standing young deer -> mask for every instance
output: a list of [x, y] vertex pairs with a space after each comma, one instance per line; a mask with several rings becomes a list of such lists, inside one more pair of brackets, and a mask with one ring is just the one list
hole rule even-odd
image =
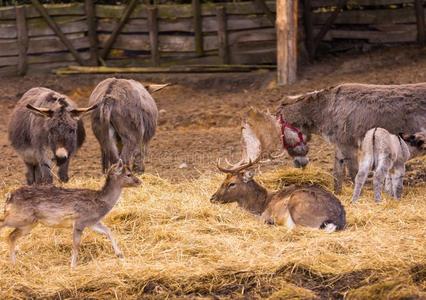
[[255, 163], [250, 161], [249, 163], [232, 169], [227, 169], [217, 166], [219, 170], [227, 174], [226, 178], [218, 190], [210, 199], [212, 203], [226, 203], [237, 202], [240, 206], [254, 214], [259, 215], [266, 223], [282, 225], [286, 224], [289, 229], [293, 229], [296, 225], [300, 225], [315, 228], [324, 228], [327, 232], [331, 232], [343, 229], [346, 222], [345, 212], [344, 208], [340, 202], [333, 194], [318, 186], [313, 185], [299, 186], [290, 186], [276, 192], [269, 191], [256, 182], [253, 178], [254, 172], [247, 169]]
[[119, 199], [123, 187], [135, 187], [140, 185], [141, 181], [131, 173], [121, 160], [117, 164], [113, 165], [108, 172], [105, 184], [100, 191], [85, 189], [67, 189], [51, 186], [26, 186], [14, 191], [6, 201], [4, 214], [4, 218], [0, 220], [0, 228], [7, 227], [15, 228], [9, 235], [8, 240], [10, 251], [10, 258], [13, 264], [16, 260], [15, 247], [18, 239], [23, 236], [29, 234], [33, 227], [39, 223], [49, 226], [73, 226], [73, 241], [71, 263], [71, 268], [76, 266], [81, 237], [84, 229], [88, 227], [95, 231], [108, 237], [112, 244], [115, 254], [119, 257], [124, 257], [108, 227], [101, 222], [104, 217], [112, 209]]
[[361, 155], [359, 161], [359, 170], [356, 176], [352, 202], [356, 202], [360, 196], [362, 188], [370, 171], [374, 171], [373, 181], [375, 202], [380, 202], [383, 184], [385, 184], [385, 190], [388, 194], [397, 199], [401, 199], [403, 188], [403, 178], [405, 174], [405, 164], [409, 159], [426, 153], [426, 132], [419, 132], [412, 135], [401, 134], [398, 136], [390, 133], [386, 129], [380, 128], [373, 128], [368, 131], [363, 140], [361, 148]]

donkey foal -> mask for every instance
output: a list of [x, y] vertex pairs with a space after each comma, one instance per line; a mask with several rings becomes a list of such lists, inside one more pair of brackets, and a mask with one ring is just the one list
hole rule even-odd
[[141, 181], [131, 173], [121, 160], [111, 167], [102, 190], [98, 191], [86, 189], [65, 189], [52, 186], [28, 186], [22, 187], [12, 193], [10, 197], [6, 200], [4, 218], [0, 220], [0, 228], [7, 227], [15, 228], [9, 236], [8, 241], [10, 249], [10, 258], [13, 264], [16, 260], [15, 249], [17, 240], [21, 237], [28, 234], [38, 222], [51, 227], [73, 225], [73, 241], [71, 263], [71, 267], [75, 267], [77, 263], [78, 251], [83, 230], [88, 227], [95, 231], [108, 237], [112, 244], [115, 254], [119, 257], [124, 257], [108, 227], [101, 222], [104, 217], [114, 206], [118, 201], [123, 187], [135, 187], [140, 185]]
[[375, 202], [380, 202], [383, 185], [385, 183], [385, 190], [388, 194], [397, 199], [401, 198], [403, 187], [403, 179], [405, 172], [405, 163], [411, 158], [426, 153], [425, 143], [426, 139], [426, 132], [421, 132], [411, 135], [400, 134], [400, 137], [390, 133], [385, 129], [381, 128], [373, 128], [368, 131], [363, 140], [361, 148], [361, 154], [359, 162], [359, 170], [355, 179], [355, 186], [352, 199], [352, 202], [357, 202], [364, 184], [370, 171], [374, 171], [373, 182]]

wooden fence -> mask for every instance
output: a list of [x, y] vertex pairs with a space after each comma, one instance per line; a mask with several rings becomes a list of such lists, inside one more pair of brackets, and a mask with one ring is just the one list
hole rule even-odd
[[[109, 66], [141, 66], [187, 64], [270, 64], [276, 62], [276, 36], [274, 22], [264, 9], [252, 1], [214, 4], [202, 4], [200, 8], [200, 18], [194, 18], [194, 7], [190, 5], [158, 5], [154, 7], [143, 5], [136, 5], [114, 42], [105, 62]], [[78, 63], [73, 55], [42, 17], [39, 10], [31, 4], [18, 7], [0, 7], [0, 73], [5, 74], [44, 70], [48, 71], [56, 67]], [[374, 44], [416, 42], [417, 38], [416, 17], [413, 0], [353, 0], [346, 4], [344, 8], [335, 18], [333, 24], [324, 36], [323, 42], [351, 41], [351, 44], [364, 43]], [[83, 60], [89, 60], [90, 56], [89, 24], [96, 24], [96, 32], [99, 54], [103, 51], [125, 10], [125, 6], [95, 5], [95, 20], [87, 17], [87, 8], [81, 3], [44, 6], [48, 14], [77, 51]], [[336, 9], [336, 0], [311, 0], [312, 31], [315, 36], [324, 24], [328, 22]], [[275, 9], [275, 1], [266, 1], [267, 6], [274, 15]], [[300, 25], [299, 40], [304, 41], [305, 32]], [[300, 5], [300, 24], [303, 24], [303, 5]], [[201, 25], [198, 31], [197, 22]]]

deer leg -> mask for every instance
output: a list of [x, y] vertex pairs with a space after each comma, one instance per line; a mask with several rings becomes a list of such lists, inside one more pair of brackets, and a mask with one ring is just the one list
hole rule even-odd
[[91, 229], [98, 233], [105, 235], [111, 242], [113, 249], [117, 257], [122, 258], [124, 258], [123, 254], [119, 247], [110, 230], [107, 226], [100, 222], [99, 222], [92, 226], [91, 225]]
[[354, 190], [352, 198], [352, 203], [355, 203], [358, 199], [360, 197], [361, 191], [371, 168], [371, 161], [367, 160], [364, 160], [361, 164], [357, 174], [355, 178], [355, 183]]
[[27, 169], [26, 176], [26, 180], [28, 185], [33, 185], [36, 180], [35, 176], [36, 168], [37, 167], [30, 163], [25, 163]]
[[71, 255], [71, 268], [75, 268], [77, 266], [77, 262], [79, 249], [81, 243], [81, 239], [82, 233], [84, 229], [79, 228], [74, 225], [73, 234], [72, 257]]
[[342, 190], [342, 186], [344, 174], [344, 158], [343, 154], [340, 149], [336, 147], [333, 173], [334, 179], [334, 190], [336, 194], [340, 194]]
[[9, 234], [8, 239], [9, 248], [10, 254], [10, 259], [13, 265], [14, 264], [16, 263], [16, 244], [18, 239], [25, 235], [29, 234], [32, 228], [32, 225], [28, 225], [30, 226], [27, 226], [16, 228]]
[[389, 172], [390, 167], [391, 163], [388, 158], [379, 157], [378, 161], [379, 161], [378, 165], [375, 171], [373, 178], [373, 185], [375, 201], [380, 203], [382, 196], [381, 198], [381, 194], [384, 182], [386, 177]]
[[70, 159], [68, 158], [65, 162], [58, 167], [58, 175], [61, 181], [63, 182], [67, 182], [69, 181], [68, 172]]

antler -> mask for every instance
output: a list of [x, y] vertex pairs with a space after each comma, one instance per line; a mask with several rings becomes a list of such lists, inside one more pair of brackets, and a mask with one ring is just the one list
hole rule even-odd
[[234, 174], [242, 171], [243, 170], [248, 168], [260, 161], [261, 156], [260, 155], [253, 161], [250, 159], [248, 163], [240, 165], [235, 165], [232, 168], [228, 169], [220, 166], [220, 158], [217, 162], [217, 167], [221, 172], [226, 173]]

